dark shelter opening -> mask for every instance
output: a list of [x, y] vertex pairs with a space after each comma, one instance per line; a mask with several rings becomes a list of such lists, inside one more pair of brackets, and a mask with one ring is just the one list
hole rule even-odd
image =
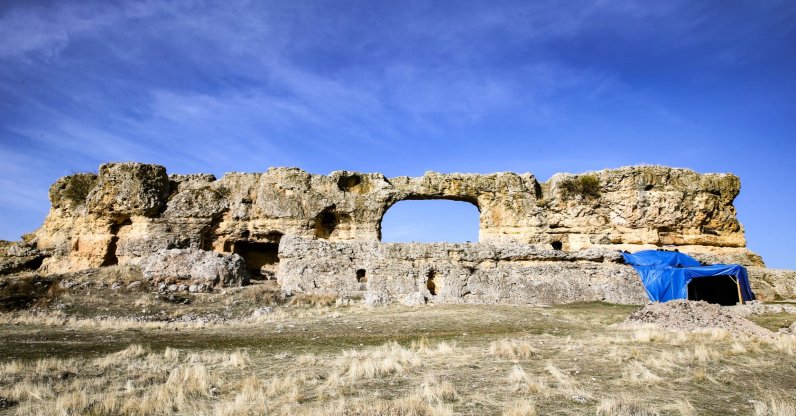
[[279, 243], [269, 242], [260, 242], [236, 241], [233, 245], [232, 252], [240, 255], [244, 260], [250, 273], [252, 279], [260, 279], [271, 280], [275, 278], [279, 260], [278, 253]]
[[691, 280], [688, 285], [688, 300], [700, 300], [725, 306], [730, 306], [740, 302], [738, 285], [734, 279], [730, 276], [724, 275], [714, 276], [696, 278]]
[[428, 290], [431, 295], [436, 295], [437, 293], [437, 285], [435, 281], [435, 278], [436, 274], [434, 270], [429, 270], [427, 274], [427, 280], [426, 285]]

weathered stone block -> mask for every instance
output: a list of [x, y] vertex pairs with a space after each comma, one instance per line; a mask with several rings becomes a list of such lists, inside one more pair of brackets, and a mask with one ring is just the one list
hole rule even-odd
[[150, 280], [153, 286], [159, 283], [174, 285], [178, 288], [183, 285], [187, 288], [194, 285], [195, 289], [201, 286], [210, 287], [229, 287], [240, 286], [248, 283], [249, 276], [242, 258], [235, 254], [225, 254], [193, 249], [165, 249], [142, 258], [140, 264], [144, 278]]
[[150, 217], [157, 216], [165, 207], [169, 189], [169, 180], [164, 167], [156, 165], [137, 163], [109, 163], [100, 166], [97, 184], [93, 188], [88, 196], [88, 209], [91, 214], [102, 216], [126, 217], [137, 215]]
[[421, 298], [433, 303], [501, 303], [541, 305], [582, 301], [602, 301], [633, 304], [643, 303], [648, 299], [640, 280], [632, 268], [619, 263], [619, 257], [594, 249], [570, 253], [553, 250], [542, 250], [522, 244], [378, 243], [356, 242], [331, 242], [286, 236], [281, 243], [278, 279], [284, 289], [293, 292], [335, 293], [346, 298], [362, 292], [366, 303], [374, 305], [394, 301], [417, 304]]

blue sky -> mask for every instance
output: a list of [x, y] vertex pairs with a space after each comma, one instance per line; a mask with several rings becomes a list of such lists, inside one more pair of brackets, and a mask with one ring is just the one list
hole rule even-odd
[[0, 238], [12, 239], [39, 226], [48, 209], [47, 188], [56, 178], [77, 171], [95, 170], [101, 162], [132, 160], [163, 164], [171, 173], [261, 171], [270, 166], [297, 166], [316, 174], [344, 169], [398, 175], [421, 175], [424, 171], [459, 172], [530, 171], [543, 180], [560, 171], [577, 172], [645, 163], [686, 167], [701, 172], [732, 172], [742, 177], [743, 189], [736, 203], [751, 248], [763, 255], [770, 266], [796, 269], [795, 245], [796, 121], [796, 4], [792, 1], [520, 1], [458, 2], [234, 1], [219, 2], [186, 1], [68, 2], [3, 1], [0, 9]]

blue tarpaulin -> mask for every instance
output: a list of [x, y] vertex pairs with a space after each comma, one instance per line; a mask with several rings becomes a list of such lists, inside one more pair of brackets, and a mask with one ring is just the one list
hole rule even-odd
[[755, 299], [749, 284], [747, 270], [741, 265], [718, 265], [702, 266], [699, 261], [683, 253], [657, 250], [645, 250], [633, 254], [629, 253], [623, 253], [624, 261], [633, 267], [639, 274], [649, 298], [653, 301], [664, 302], [675, 299], [688, 299], [688, 285], [691, 280], [704, 277], [721, 276], [729, 276], [735, 278], [740, 286], [742, 298], [745, 302]]

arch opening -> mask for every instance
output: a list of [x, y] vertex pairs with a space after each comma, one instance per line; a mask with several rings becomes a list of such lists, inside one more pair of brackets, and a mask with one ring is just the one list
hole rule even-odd
[[480, 223], [480, 210], [474, 202], [449, 199], [419, 199], [417, 200], [403, 200], [396, 203], [387, 210], [380, 224], [381, 240], [385, 242], [418, 242], [422, 243], [443, 242], [457, 243], [478, 242]]

